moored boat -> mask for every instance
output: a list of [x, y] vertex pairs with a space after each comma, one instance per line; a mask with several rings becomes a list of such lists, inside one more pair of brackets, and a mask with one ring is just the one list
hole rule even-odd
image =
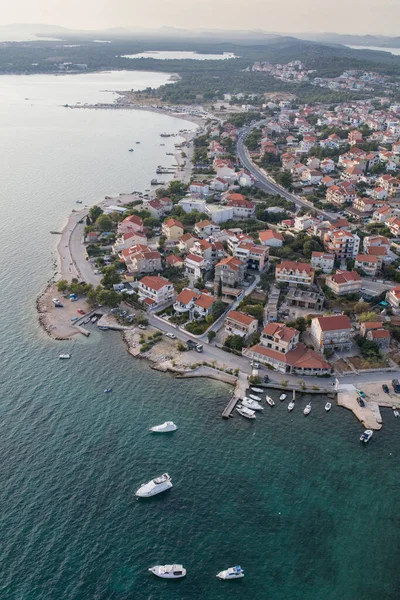
[[262, 400], [261, 397], [257, 396], [253, 394], [249, 394], [249, 398], [251, 398], [251, 399], [256, 401], [259, 402]]
[[160, 476], [152, 480], [147, 483], [141, 485], [139, 489], [135, 492], [137, 497], [151, 497], [160, 493], [164, 492], [173, 487], [170, 476], [166, 472]]
[[293, 400], [289, 403], [288, 407], [288, 411], [290, 412], [294, 409], [295, 403]]
[[262, 393], [265, 391], [261, 388], [255, 387], [251, 387], [251, 390], [257, 393]]
[[283, 401], [287, 398], [287, 394], [283, 394], [285, 393], [281, 394], [279, 399], [281, 400], [279, 401]]
[[242, 405], [238, 405], [236, 408], [236, 411], [242, 416], [249, 419], [254, 419], [256, 418], [255, 413], [255, 411], [248, 408]]
[[266, 398], [266, 402], [270, 405], [269, 406], [273, 407], [275, 404], [274, 400], [270, 397], [267, 394]]
[[373, 431], [371, 430], [366, 430], [361, 434], [360, 439], [360, 441], [364, 442], [362, 443], [367, 443], [371, 438], [373, 435]]
[[222, 571], [217, 574], [217, 578], [221, 579], [222, 580], [229, 580], [238, 579], [244, 577], [244, 573], [242, 568], [239, 566], [235, 566]]
[[327, 402], [325, 406], [325, 410], [326, 412], [330, 411], [330, 410], [332, 406], [333, 405], [329, 402]]
[[186, 574], [186, 569], [181, 565], [174, 564], [172, 565], [157, 565], [147, 569], [155, 575], [161, 578], [172, 579], [183, 578]]
[[171, 432], [177, 430], [177, 426], [171, 421], [167, 421], [162, 424], [157, 426], [155, 426], [150, 428], [150, 431], [158, 433]]
[[59, 359], [70, 359], [72, 355], [70, 354], [60, 354], [59, 357]]
[[242, 405], [252, 410], [257, 411], [263, 411], [264, 407], [256, 401], [250, 398], [245, 397], [242, 401]]
[[112, 388], [111, 387], [109, 388], [104, 389], [104, 393], [110, 393], [112, 392]]
[[311, 402], [307, 404], [303, 411], [304, 415], [306, 416], [310, 413], [312, 408], [311, 407]]

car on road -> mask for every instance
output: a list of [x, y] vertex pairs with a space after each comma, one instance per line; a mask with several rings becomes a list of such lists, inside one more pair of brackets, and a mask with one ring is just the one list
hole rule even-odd
[[389, 393], [389, 388], [385, 383], [384, 385], [383, 383], [382, 388], [385, 393]]
[[85, 311], [84, 313], [83, 309], [79, 308], [78, 310], [77, 308], [77, 312], [82, 315], [85, 315]]
[[256, 362], [253, 361], [250, 363], [253, 368], [258, 369], [260, 368], [260, 364]]
[[203, 345], [199, 344], [197, 344], [196, 347], [196, 351], [200, 353], [203, 352]]
[[400, 384], [398, 379], [393, 379], [392, 381], [392, 385], [395, 393], [400, 393]]
[[137, 326], [139, 327], [137, 328], [142, 329], [146, 329], [146, 326], [141, 324]]
[[166, 336], [172, 339], [176, 339], [176, 335], [172, 333], [168, 333], [170, 332], [166, 333]]
[[264, 384], [265, 383], [267, 383], [271, 380], [270, 379], [268, 375], [265, 375], [263, 379]]

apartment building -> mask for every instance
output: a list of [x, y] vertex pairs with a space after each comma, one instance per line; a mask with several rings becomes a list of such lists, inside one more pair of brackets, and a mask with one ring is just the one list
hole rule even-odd
[[337, 270], [335, 274], [326, 277], [325, 282], [328, 288], [337, 296], [345, 295], [350, 294], [357, 294], [360, 292], [362, 285], [362, 280], [359, 274], [355, 271], [347, 271]]
[[154, 308], [165, 304], [173, 300], [174, 296], [174, 289], [173, 284], [163, 277], [155, 276], [146, 276], [141, 279], [138, 288], [139, 301], [148, 308]]
[[313, 318], [311, 322], [310, 336], [315, 346], [322, 353], [327, 349], [342, 351], [346, 350], [350, 350], [352, 343], [352, 338], [353, 332], [350, 320], [346, 315], [339, 315], [335, 316], [325, 316]]
[[323, 252], [313, 251], [311, 257], [311, 263], [312, 267], [316, 269], [321, 269], [325, 273], [329, 273], [333, 270], [334, 266], [335, 256], [334, 254], [325, 253]]
[[325, 233], [324, 238], [324, 245], [327, 252], [333, 254], [340, 259], [354, 258], [359, 252], [360, 239], [359, 236], [348, 231], [338, 230], [333, 230], [335, 231]]
[[251, 335], [257, 331], [258, 324], [258, 320], [251, 316], [235, 310], [231, 310], [227, 315], [225, 322], [225, 332], [229, 335], [239, 335], [245, 338], [247, 338]]
[[282, 260], [280, 264], [276, 266], [275, 278], [277, 282], [296, 284], [300, 284], [309, 286], [314, 283], [315, 270], [309, 263], [295, 262], [297, 261]]

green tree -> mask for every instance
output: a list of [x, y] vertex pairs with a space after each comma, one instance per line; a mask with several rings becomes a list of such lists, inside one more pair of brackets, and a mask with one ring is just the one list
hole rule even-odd
[[208, 341], [211, 342], [216, 336], [216, 332], [212, 330], [210, 330], [207, 334]]
[[111, 218], [107, 215], [103, 214], [98, 217], [96, 221], [96, 225], [98, 226], [101, 231], [111, 231], [113, 227], [113, 224]]
[[57, 282], [57, 290], [62, 293], [63, 292], [67, 291], [69, 286], [67, 281], [63, 279], [62, 279]]
[[97, 300], [99, 304], [109, 307], [114, 308], [118, 306], [121, 300], [121, 296], [113, 290], [109, 290], [103, 289], [97, 295]]
[[121, 277], [116, 271], [116, 267], [113, 265], [112, 265], [105, 267], [103, 270], [103, 277], [101, 281], [101, 284], [105, 287], [111, 288], [114, 284], [117, 284], [121, 282]]
[[102, 208], [96, 205], [94, 206], [92, 206], [89, 211], [89, 215], [90, 219], [93, 223], [97, 221], [98, 218], [103, 212]]
[[243, 350], [242, 349], [245, 345], [245, 338], [239, 335], [231, 335], [226, 338], [223, 345], [233, 350], [239, 351]]

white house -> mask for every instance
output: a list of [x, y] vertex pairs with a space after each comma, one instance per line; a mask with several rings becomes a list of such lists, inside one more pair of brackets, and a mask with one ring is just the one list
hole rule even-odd
[[209, 193], [210, 189], [208, 184], [199, 182], [192, 182], [189, 187], [189, 191], [192, 193], [196, 193], [202, 196], [207, 196]]
[[206, 201], [202, 199], [197, 199], [189, 197], [184, 197], [186, 198], [181, 199], [178, 203], [186, 213], [190, 213], [194, 210], [198, 210], [200, 212], [204, 212], [206, 208]]
[[284, 244], [284, 239], [283, 234], [279, 232], [274, 230], [267, 230], [259, 232], [260, 243], [265, 246], [274, 247], [280, 247]]
[[321, 269], [325, 273], [330, 273], [334, 267], [335, 256], [336, 255], [322, 252], [313, 251], [311, 257], [311, 265], [316, 269]]
[[163, 277], [155, 276], [145, 276], [140, 280], [138, 288], [139, 301], [147, 307], [150, 308], [160, 306], [174, 299], [174, 289], [173, 284]]

